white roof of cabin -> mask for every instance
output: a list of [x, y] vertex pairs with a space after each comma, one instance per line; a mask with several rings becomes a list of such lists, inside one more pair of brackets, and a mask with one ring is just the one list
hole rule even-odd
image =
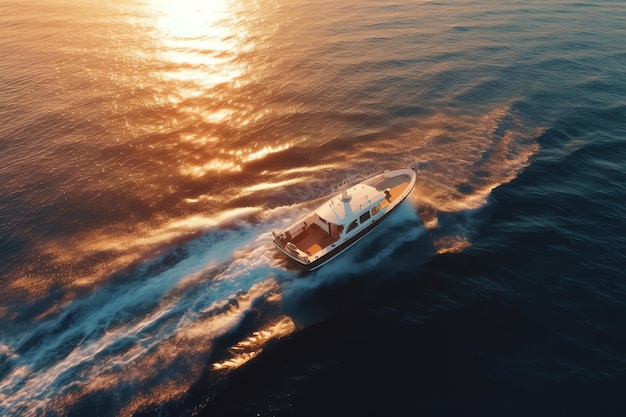
[[339, 194], [323, 205], [316, 211], [317, 215], [328, 221], [333, 223], [346, 225], [354, 219], [366, 209], [379, 202], [385, 197], [384, 193], [371, 186], [363, 184], [359, 184], [348, 189], [347, 192], [352, 198], [348, 201], [344, 201], [341, 194]]

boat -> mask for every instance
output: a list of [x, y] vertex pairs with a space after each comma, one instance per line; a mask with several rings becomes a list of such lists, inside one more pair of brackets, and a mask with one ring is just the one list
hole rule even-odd
[[406, 198], [411, 192], [416, 182], [417, 164], [410, 164], [407, 168], [388, 171], [375, 175], [349, 188], [344, 184], [341, 188], [341, 193], [334, 196], [323, 204], [280, 231], [273, 231], [273, 244], [280, 252], [300, 266], [309, 271], [317, 269], [326, 264], [351, 247], [382, 223]]

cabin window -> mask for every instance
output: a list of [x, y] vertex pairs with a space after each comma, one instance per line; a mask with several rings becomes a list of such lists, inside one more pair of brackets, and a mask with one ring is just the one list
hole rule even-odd
[[378, 206], [376, 206], [372, 208], [371, 212], [372, 216], [374, 216], [378, 214], [381, 210], [382, 209]]
[[355, 220], [347, 227], [346, 232], [346, 233], [350, 233], [353, 230], [358, 226], [357, 220]]
[[361, 215], [359, 219], [361, 224], [362, 224], [367, 221], [370, 217], [370, 212], [368, 211]]

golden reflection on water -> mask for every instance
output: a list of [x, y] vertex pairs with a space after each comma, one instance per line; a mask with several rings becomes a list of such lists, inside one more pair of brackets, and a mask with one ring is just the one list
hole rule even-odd
[[161, 58], [173, 64], [171, 71], [165, 71], [161, 74], [165, 80], [183, 81], [183, 85], [197, 85], [196, 91], [188, 88], [177, 90], [178, 95], [182, 98], [203, 94], [204, 90], [221, 83], [232, 81], [243, 73], [242, 68], [232, 61], [240, 47], [235, 26], [234, 2], [230, 0], [153, 0], [148, 4], [155, 18], [155, 28], [162, 43]]
[[[266, 105], [256, 105], [255, 98], [238, 92], [237, 83], [250, 77], [250, 64], [239, 55], [254, 48], [260, 32], [263, 40], [273, 29], [258, 28], [253, 21], [266, 13], [257, 2], [240, 2], [233, 0], [127, 0], [107, 11], [121, 15], [124, 23], [107, 34], [118, 43], [106, 44], [102, 33], [103, 50], [107, 59], [101, 69], [119, 90], [114, 100], [116, 115], [107, 127], [114, 130], [116, 140], [127, 140], [133, 151], [140, 151], [136, 164], [150, 166], [144, 158], [158, 166], [195, 179], [208, 175], [243, 171], [246, 164], [289, 149], [297, 143], [289, 139], [268, 144], [261, 139], [232, 141], [224, 132], [237, 131], [237, 127], [256, 123], [271, 113]], [[89, 229], [61, 241], [53, 240], [40, 242], [36, 247], [37, 261], [17, 272], [11, 282], [11, 290], [30, 299], [42, 297], [59, 283], [68, 290], [63, 299], [40, 317], [51, 315], [78, 292], [94, 288], [114, 272], [131, 266], [171, 243], [210, 227], [215, 219], [221, 219], [224, 213], [214, 212], [190, 223], [193, 214], [174, 220], [162, 213], [130, 226], [124, 223]], [[139, 169], [128, 174], [121, 169], [115, 179], [127, 181], [138, 190], [138, 197], [161, 199], [177, 184], [159, 182], [165, 177], [160, 169], [148, 170]], [[180, 197], [181, 204], [223, 202], [224, 197], [201, 192]], [[270, 183], [247, 190], [254, 193], [272, 187]], [[131, 175], [138, 179], [130, 182]]]
[[155, 76], [160, 85], [158, 102], [170, 104], [178, 118], [184, 120], [185, 128], [194, 132], [180, 134], [181, 143], [190, 144], [196, 150], [190, 155], [182, 155], [176, 160], [182, 175], [199, 178], [209, 173], [240, 172], [245, 163], [284, 149], [289, 145], [276, 148], [244, 149], [233, 147], [233, 134], [236, 130], [262, 118], [265, 114], [263, 108], [256, 108], [254, 100], [237, 92], [238, 88], [248, 77], [248, 63], [240, 54], [255, 49], [253, 38], [248, 32], [251, 18], [257, 6], [232, 0], [153, 0], [145, 4], [152, 16], [153, 34], [158, 45], [156, 58], [160, 63]]
[[271, 340], [277, 339], [288, 335], [294, 332], [296, 328], [295, 323], [288, 316], [283, 316], [278, 320], [269, 324], [265, 327], [255, 332], [246, 339], [241, 341], [229, 350], [232, 355], [229, 359], [219, 362], [213, 364], [213, 370], [235, 369], [246, 363], [261, 353], [266, 344]]
[[[159, 64], [154, 72], [157, 95], [155, 102], [168, 107], [173, 111], [168, 120], [170, 131], [180, 130], [185, 132], [178, 134], [178, 143], [194, 147], [194, 152], [180, 154], [176, 161], [180, 174], [194, 178], [201, 178], [207, 174], [236, 173], [242, 171], [246, 164], [292, 147], [293, 143], [280, 141], [272, 145], [264, 145], [262, 136], [242, 145], [240, 136], [248, 129], [255, 129], [254, 125], [268, 116], [269, 109], [252, 94], [242, 92], [242, 87], [261, 76], [263, 68], [260, 64], [251, 65], [250, 53], [261, 47], [257, 35], [259, 30], [266, 34], [264, 25], [257, 22], [257, 13], [261, 13], [259, 4], [229, 0], [153, 0], [143, 4], [147, 11], [151, 35], [157, 45], [155, 59]], [[161, 126], [154, 125], [154, 133], [162, 133]], [[165, 145], [170, 149], [177, 143]]]
[[211, 159], [200, 164], [190, 164], [181, 169], [181, 173], [194, 177], [202, 177], [207, 174], [213, 172], [219, 173], [224, 171], [235, 172], [239, 172], [243, 170], [243, 166], [249, 162], [261, 159], [271, 154], [281, 152], [288, 149], [292, 146], [289, 142], [283, 145], [273, 146], [265, 146], [260, 149], [249, 147], [233, 150], [220, 150], [217, 152], [220, 156]]

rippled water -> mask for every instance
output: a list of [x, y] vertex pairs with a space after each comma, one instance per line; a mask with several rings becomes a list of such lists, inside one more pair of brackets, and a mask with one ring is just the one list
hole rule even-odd
[[[0, 280], [0, 414], [5, 415], [412, 415], [623, 415], [622, 391], [626, 383], [625, 313], [626, 193], [626, 6], [620, 1], [571, 2], [377, 1], [190, 0], [28, 1], [0, 0]], [[385, 169], [403, 167], [418, 160], [420, 171], [414, 192], [384, 228], [330, 265], [305, 275], [273, 250], [271, 233], [333, 194], [343, 179], [354, 182]]]

